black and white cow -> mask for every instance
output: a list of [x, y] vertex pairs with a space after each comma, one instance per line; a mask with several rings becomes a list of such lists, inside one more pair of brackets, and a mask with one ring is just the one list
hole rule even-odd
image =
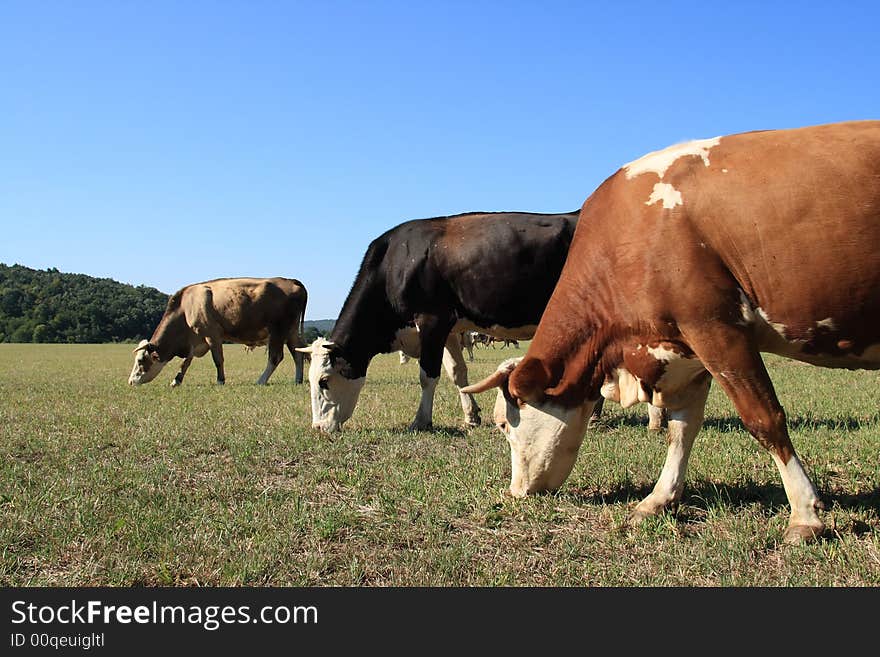
[[[374, 355], [399, 350], [419, 358], [422, 399], [410, 429], [420, 430], [431, 427], [434, 395], [448, 339], [456, 340], [461, 331], [472, 329], [501, 338], [530, 339], [559, 277], [575, 229], [578, 213], [550, 214], [501, 212], [466, 214], [408, 221], [386, 232], [370, 244], [329, 340], [321, 338], [302, 350], [311, 354], [310, 379], [314, 428], [335, 432], [352, 416], [369, 364]], [[446, 351], [448, 373], [459, 388], [467, 386], [467, 368], [458, 343]], [[479, 408], [471, 394], [460, 394], [467, 425], [480, 424]], [[418, 333], [406, 329], [414, 323]]]

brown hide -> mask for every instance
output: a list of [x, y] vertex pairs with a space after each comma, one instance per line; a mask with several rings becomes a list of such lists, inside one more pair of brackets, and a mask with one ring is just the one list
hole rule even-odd
[[[636, 344], [672, 343], [685, 352], [694, 351], [707, 367], [724, 369], [730, 335], [757, 349], [827, 366], [878, 368], [877, 350], [865, 351], [880, 340], [880, 121], [860, 121], [789, 130], [755, 132], [723, 137], [703, 153], [679, 156], [662, 172], [622, 168], [602, 184], [584, 204], [565, 267], [523, 363], [510, 376], [510, 392], [530, 401], [548, 394], [568, 408], [595, 397], [604, 379]], [[647, 366], [642, 374], [650, 385], [662, 372], [649, 373]], [[751, 372], [733, 370], [731, 376], [747, 379]]]

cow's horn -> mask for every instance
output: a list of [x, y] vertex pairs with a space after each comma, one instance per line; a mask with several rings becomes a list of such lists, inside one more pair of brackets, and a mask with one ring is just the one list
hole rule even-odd
[[145, 339], [143, 339], [133, 351], [132, 353], [136, 353], [147, 348], [149, 345], [149, 341]]
[[460, 392], [467, 394], [474, 394], [484, 392], [493, 388], [502, 386], [506, 382], [514, 368], [515, 368], [523, 358], [521, 357], [504, 360], [493, 373], [479, 382], [460, 389]]
[[296, 346], [295, 351], [305, 353], [312, 354], [314, 349], [310, 346], [307, 347], [297, 347]]

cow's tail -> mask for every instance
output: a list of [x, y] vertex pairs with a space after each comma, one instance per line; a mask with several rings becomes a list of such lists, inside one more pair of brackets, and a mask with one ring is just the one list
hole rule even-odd
[[308, 294], [304, 286], [303, 288], [303, 301], [300, 315], [299, 320], [299, 326], [298, 330], [299, 336], [299, 341], [301, 345], [305, 346], [304, 335], [304, 326], [307, 302], [308, 300]]

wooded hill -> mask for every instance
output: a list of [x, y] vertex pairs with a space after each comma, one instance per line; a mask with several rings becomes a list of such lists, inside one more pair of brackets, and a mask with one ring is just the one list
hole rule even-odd
[[124, 284], [108, 278], [98, 278], [80, 274], [62, 273], [56, 269], [38, 270], [18, 265], [8, 266], [0, 263], [0, 342], [85, 343], [136, 341], [150, 337], [163, 314], [169, 295], [151, 287]]

